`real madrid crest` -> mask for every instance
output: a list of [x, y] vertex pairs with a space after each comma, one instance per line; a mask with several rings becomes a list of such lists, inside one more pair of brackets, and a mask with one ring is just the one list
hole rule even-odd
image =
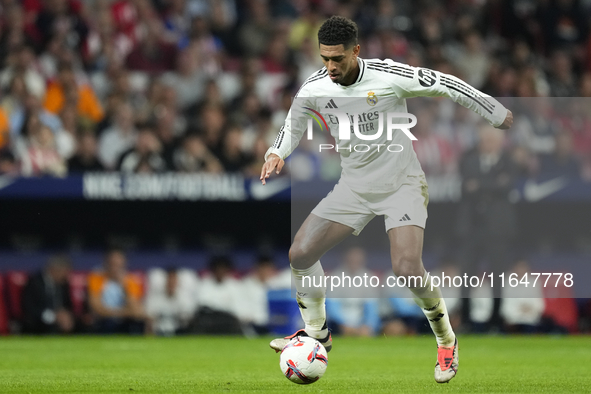
[[377, 104], [378, 100], [377, 95], [376, 97], [375, 93], [370, 91], [366, 100], [367, 100], [367, 102], [370, 106], [374, 106]]

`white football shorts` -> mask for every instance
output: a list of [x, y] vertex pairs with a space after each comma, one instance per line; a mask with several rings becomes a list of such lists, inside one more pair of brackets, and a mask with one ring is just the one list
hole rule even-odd
[[428, 187], [424, 176], [408, 176], [408, 182], [402, 184], [395, 192], [359, 194], [353, 191], [341, 180], [335, 186], [331, 192], [313, 209], [312, 213], [322, 218], [343, 224], [354, 229], [353, 235], [358, 235], [363, 229], [375, 216], [385, 215], [385, 230], [403, 226], [414, 225], [425, 228], [427, 218], [428, 192]]

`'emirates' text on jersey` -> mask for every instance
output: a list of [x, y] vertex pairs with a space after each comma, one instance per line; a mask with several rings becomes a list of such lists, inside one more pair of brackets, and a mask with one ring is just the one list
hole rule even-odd
[[[306, 131], [311, 108], [322, 114], [328, 125], [331, 134], [337, 142], [342, 168], [341, 180], [357, 193], [376, 193], [394, 191], [410, 176], [424, 175], [409, 137], [399, 130], [394, 132], [392, 140], [387, 140], [386, 113], [408, 113], [405, 98], [424, 96], [432, 97], [437, 96], [448, 97], [482, 116], [492, 125], [496, 127], [504, 123], [508, 110], [493, 98], [475, 89], [458, 78], [429, 69], [413, 67], [390, 60], [368, 59], [358, 58], [360, 70], [357, 81], [347, 87], [330, 81], [326, 67], [311, 75], [300, 88], [273, 146], [266, 152], [265, 159], [271, 152], [284, 159], [295, 149]], [[370, 141], [360, 139], [352, 133], [350, 140], [338, 140], [339, 128], [334, 115], [330, 115], [328, 110], [337, 110], [360, 117], [359, 128], [362, 134], [374, 134], [378, 129], [377, 113], [383, 113], [384, 131], [379, 139]], [[350, 148], [358, 144], [365, 144], [373, 147], [366, 152], [357, 152]], [[387, 151], [384, 147], [395, 144], [402, 146], [402, 150], [398, 153]], [[378, 151], [379, 143], [384, 145]], [[406, 120], [398, 123], [410, 122]]]

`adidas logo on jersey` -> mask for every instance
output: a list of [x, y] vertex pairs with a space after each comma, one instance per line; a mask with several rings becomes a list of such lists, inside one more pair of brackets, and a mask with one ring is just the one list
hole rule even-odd
[[398, 221], [407, 221], [411, 220], [409, 216], [406, 214]]
[[326, 106], [324, 107], [327, 108], [332, 108], [330, 109], [338, 108], [336, 104], [334, 103], [333, 99], [330, 99]]

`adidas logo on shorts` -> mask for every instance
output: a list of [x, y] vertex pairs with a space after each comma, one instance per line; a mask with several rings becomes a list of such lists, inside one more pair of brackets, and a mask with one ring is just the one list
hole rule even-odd
[[408, 221], [412, 219], [406, 214], [398, 221]]

